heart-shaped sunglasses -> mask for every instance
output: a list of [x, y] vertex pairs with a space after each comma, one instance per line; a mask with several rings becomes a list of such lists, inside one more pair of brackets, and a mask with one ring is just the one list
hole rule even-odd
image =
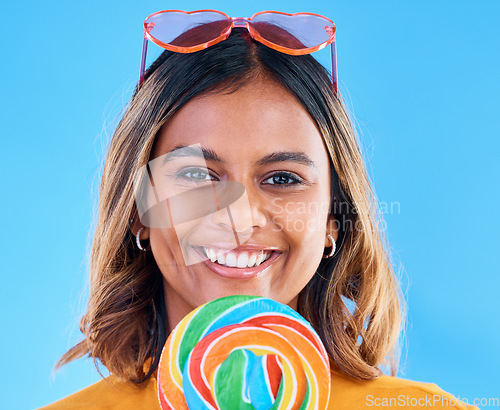
[[143, 84], [148, 40], [170, 51], [182, 53], [191, 53], [205, 49], [228, 38], [233, 27], [239, 27], [246, 28], [253, 39], [277, 51], [292, 55], [302, 55], [312, 53], [330, 45], [331, 49], [333, 92], [337, 95], [337, 69], [335, 36], [336, 26], [332, 21], [321, 15], [310, 13], [298, 13], [290, 14], [274, 11], [264, 11], [256, 13], [251, 18], [235, 17], [229, 17], [225, 13], [214, 10], [200, 10], [188, 12], [177, 10], [165, 10], [149, 15], [144, 22], [144, 37], [140, 72], [139, 87]]

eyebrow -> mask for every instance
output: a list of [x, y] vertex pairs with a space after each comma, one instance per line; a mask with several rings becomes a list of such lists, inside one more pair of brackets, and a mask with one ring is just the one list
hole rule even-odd
[[[198, 157], [210, 161], [221, 163], [225, 163], [227, 162], [217, 155], [216, 152], [211, 149], [204, 148], [197, 146], [178, 145], [165, 155], [162, 164], [165, 164], [175, 158], [184, 157]], [[298, 152], [283, 151], [279, 152], [275, 152], [264, 157], [258, 161], [258, 165], [262, 166], [282, 162], [294, 162], [314, 168], [316, 168], [314, 161], [307, 156], [304, 152]]]
[[304, 152], [288, 152], [282, 151], [284, 152], [275, 152], [264, 157], [257, 163], [260, 165], [266, 165], [281, 162], [288, 162], [286, 161], [294, 162], [314, 168], [316, 168], [314, 161], [307, 156]]
[[225, 163], [225, 161], [221, 158], [211, 149], [203, 148], [198, 146], [194, 146], [178, 145], [165, 155], [162, 163], [163, 165], [175, 158], [186, 157], [198, 157], [210, 161], [221, 163]]

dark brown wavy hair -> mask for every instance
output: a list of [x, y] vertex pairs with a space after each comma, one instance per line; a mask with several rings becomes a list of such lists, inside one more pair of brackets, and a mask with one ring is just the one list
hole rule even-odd
[[165, 51], [147, 70], [143, 87], [135, 90], [110, 143], [101, 180], [97, 223], [90, 256], [90, 297], [87, 310], [79, 326], [85, 338], [65, 354], [58, 363], [57, 367], [87, 354], [104, 365], [114, 376], [140, 384], [150, 378], [157, 367], [161, 351], [167, 336], [167, 327], [162, 275], [151, 252], [142, 252], [137, 249], [128, 219], [135, 214], [133, 179], [140, 167], [147, 163], [158, 131], [178, 110], [193, 98], [202, 94], [231, 92], [264, 74], [283, 86], [298, 99], [317, 124], [326, 145], [330, 159], [331, 181], [331, 214], [335, 219], [339, 233], [337, 250], [333, 258], [322, 260], [314, 276], [300, 294], [298, 310], [314, 327], [323, 341], [334, 367], [357, 379], [368, 380], [381, 376], [381, 366], [390, 366], [392, 376], [396, 374], [399, 359], [397, 342], [403, 317], [403, 301], [380, 224], [377, 202], [368, 177], [356, 133], [340, 95], [334, 96], [329, 72], [310, 55], [292, 56], [275, 51], [251, 39], [244, 29], [234, 29], [229, 38], [205, 50], [189, 54], [182, 54]]

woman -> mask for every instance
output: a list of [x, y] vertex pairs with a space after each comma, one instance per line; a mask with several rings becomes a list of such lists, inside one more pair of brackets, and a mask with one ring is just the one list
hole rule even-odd
[[[91, 253], [91, 291], [88, 309], [80, 325], [85, 338], [63, 356], [59, 366], [87, 354], [103, 363], [112, 376], [47, 408], [91, 407], [96, 408], [158, 408], [155, 378], [161, 350], [171, 330], [194, 308], [216, 298], [233, 294], [262, 295], [287, 304], [304, 316], [318, 332], [330, 357], [332, 372], [332, 409], [355, 409], [370, 406], [428, 406], [468, 409], [435, 385], [398, 379], [396, 346], [402, 319], [402, 300], [382, 233], [378, 230], [377, 207], [350, 119], [326, 69], [309, 55], [292, 56], [255, 41], [245, 28], [234, 28], [227, 39], [193, 54], [165, 51], [145, 73], [143, 86], [137, 89], [111, 141], [101, 182], [99, 217]], [[214, 212], [206, 196], [190, 197], [182, 194], [207, 186], [231, 182], [228, 201]], [[164, 212], [153, 212], [147, 195], [161, 192], [178, 203], [177, 219], [163, 220]], [[381, 366], [389, 365], [392, 376], [382, 375]]]

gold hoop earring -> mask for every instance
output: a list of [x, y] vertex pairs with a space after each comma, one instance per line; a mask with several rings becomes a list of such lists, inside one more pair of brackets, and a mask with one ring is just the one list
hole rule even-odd
[[323, 254], [322, 258], [327, 259], [333, 256], [335, 252], [336, 248], [336, 244], [332, 235], [328, 234], [327, 235], [327, 236], [330, 240], [332, 245], [331, 246], [331, 250], [326, 256], [323, 252]]

